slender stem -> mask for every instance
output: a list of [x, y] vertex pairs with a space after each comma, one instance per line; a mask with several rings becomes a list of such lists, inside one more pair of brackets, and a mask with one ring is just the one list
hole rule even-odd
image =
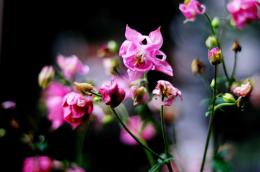
[[[155, 163], [154, 159], [152, 155], [149, 151], [145, 150], [144, 150], [147, 158], [151, 167], [155, 164]], [[143, 140], [143, 144], [147, 146], [147, 144], [145, 140]]]
[[218, 105], [214, 107], [214, 111], [215, 111], [220, 108], [226, 106], [231, 106], [236, 105], [236, 102], [232, 103], [223, 103]]
[[237, 62], [237, 52], [235, 52], [234, 55], [234, 62], [232, 72], [231, 79], [234, 79], [235, 74], [236, 70]]
[[[170, 154], [169, 151], [169, 147], [168, 140], [166, 134], [166, 129], [164, 121], [164, 107], [165, 106], [161, 105], [160, 114], [161, 121], [161, 125], [162, 135], [164, 143], [164, 147], [166, 156], [167, 158]], [[171, 162], [170, 162], [166, 164], [168, 168], [169, 171], [172, 172], [173, 172], [172, 165], [171, 167]], [[164, 98], [162, 95], [162, 102]]]
[[164, 160], [160, 155], [155, 152], [150, 148], [143, 143], [143, 142], [139, 140], [140, 139], [136, 137], [127, 127], [121, 119], [119, 115], [117, 113], [114, 108], [111, 107], [111, 109], [113, 113], [116, 117], [119, 122], [122, 126], [132, 137], [142, 148], [148, 151], [158, 158], [162, 160]]
[[213, 122], [215, 110], [214, 111], [216, 98], [217, 84], [217, 80], [216, 82], [217, 76], [217, 65], [215, 65], [214, 68], [215, 68], [214, 75], [215, 84], [214, 85], [213, 94], [212, 111], [211, 115], [210, 116], [210, 120], [207, 134], [206, 143], [204, 149], [203, 157], [201, 166], [200, 171], [201, 172], [203, 172], [204, 167], [205, 163], [206, 157], [207, 152], [210, 139], [211, 134], [213, 127]]
[[227, 71], [224, 58], [222, 49], [221, 45], [217, 36], [217, 34], [212, 25], [211, 24], [211, 19], [207, 13], [205, 13], [205, 15], [209, 23], [211, 30], [212, 34], [216, 37], [217, 41], [217, 45], [220, 50], [221, 50], [222, 54], [222, 60], [223, 58], [222, 63], [222, 64], [224, 72], [225, 75], [230, 85], [230, 79], [228, 74]]

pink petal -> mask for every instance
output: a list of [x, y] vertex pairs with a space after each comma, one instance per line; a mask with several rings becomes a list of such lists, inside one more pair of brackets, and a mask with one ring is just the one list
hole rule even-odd
[[139, 43], [142, 41], [143, 41], [144, 38], [142, 34], [131, 28], [127, 25], [126, 27], [125, 36], [127, 40]]
[[145, 140], [149, 140], [153, 138], [156, 132], [155, 127], [150, 123], [148, 123], [144, 128], [142, 132], [142, 135]]
[[173, 72], [172, 68], [167, 61], [163, 61], [158, 59], [154, 59], [153, 62], [155, 67], [154, 70], [159, 71], [166, 74], [170, 76], [173, 76]]
[[125, 59], [123, 59], [123, 61], [127, 68], [128, 68], [134, 71], [144, 72], [149, 71], [152, 67], [153, 66], [152, 61], [151, 61], [147, 59], [148, 58], [144, 59], [144, 62], [139, 64], [135, 62], [137, 61], [137, 60], [135, 56], [130, 57]]
[[154, 48], [160, 49], [163, 43], [163, 39], [162, 35], [160, 31], [160, 27], [158, 28], [154, 31], [150, 32], [149, 36], [152, 42], [152, 46], [153, 45], [156, 47]]

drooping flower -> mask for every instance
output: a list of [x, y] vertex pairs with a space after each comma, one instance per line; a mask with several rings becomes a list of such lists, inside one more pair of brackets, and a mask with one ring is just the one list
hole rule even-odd
[[249, 80], [248, 82], [247, 80], [247, 82], [240, 85], [241, 86], [234, 84], [231, 86], [231, 90], [236, 96], [241, 97], [246, 97], [252, 90], [252, 85]]
[[38, 82], [39, 84], [42, 88], [46, 88], [51, 81], [53, 80], [55, 72], [54, 71], [54, 70], [52, 66], [44, 66], [39, 74], [38, 78]]
[[221, 63], [222, 61], [222, 54], [221, 50], [217, 47], [213, 48], [208, 51], [208, 58], [211, 64], [215, 65]]
[[149, 97], [147, 89], [143, 86], [138, 87], [138, 86], [133, 85], [131, 88], [131, 92], [133, 101], [133, 104], [136, 105], [143, 103], [149, 99]]
[[186, 19], [184, 22], [187, 23], [185, 22], [193, 21], [195, 20], [197, 15], [200, 15], [205, 13], [206, 9], [206, 7], [202, 4], [196, 0], [187, 0], [187, 1], [179, 5], [179, 10], [182, 12]]
[[83, 65], [82, 63], [77, 56], [73, 55], [69, 57], [65, 57], [61, 55], [60, 54], [57, 58], [57, 63], [61, 69], [64, 76], [68, 79], [75, 79], [75, 78], [77, 74], [84, 75], [88, 73], [89, 71], [89, 67], [87, 65]]
[[52, 161], [49, 157], [45, 156], [37, 156], [33, 157], [28, 157], [24, 160], [23, 165], [23, 172], [50, 172], [52, 167]]
[[157, 84], [155, 88], [152, 93], [157, 97], [155, 98], [160, 98], [161, 102], [161, 105], [169, 106], [173, 103], [174, 99], [178, 96], [182, 99], [182, 95], [181, 91], [173, 86], [172, 85], [170, 82], [164, 80], [160, 80], [156, 82], [158, 83]]
[[117, 106], [124, 100], [125, 96], [125, 90], [120, 87], [119, 87], [118, 83], [113, 80], [110, 82], [105, 84], [99, 89], [99, 93], [101, 94], [103, 102], [107, 105], [108, 105], [114, 108], [115, 107]]
[[[146, 140], [146, 141], [151, 139], [155, 136], [156, 132], [155, 128], [151, 122], [144, 123], [141, 119], [140, 116], [133, 116], [129, 118], [126, 125], [129, 130], [137, 137], [142, 140]], [[120, 134], [120, 140], [124, 143], [130, 145], [137, 145], [137, 142], [133, 139], [131, 135], [129, 135], [127, 131], [122, 128]]]
[[198, 74], [199, 75], [203, 73], [205, 69], [205, 66], [203, 62], [198, 59], [194, 59], [192, 60], [191, 69], [193, 74]]
[[247, 23], [260, 19], [260, 17], [258, 14], [258, 6], [260, 5], [259, 1], [255, 0], [233, 0], [227, 4], [227, 8], [230, 13], [231, 13], [231, 21], [233, 25], [239, 29], [240, 29], [244, 28]]
[[160, 31], [160, 27], [154, 31], [150, 32], [148, 36], [142, 34], [131, 28], [127, 25], [126, 27], [125, 36], [127, 40], [125, 40], [122, 44], [120, 48], [119, 54], [123, 59], [124, 65], [131, 71], [135, 72], [142, 73], [146, 72], [150, 70], [156, 70], [164, 73], [168, 75], [173, 76], [172, 68], [171, 67], [166, 60], [166, 56], [160, 49], [163, 43], [163, 38]]
[[63, 103], [64, 118], [66, 122], [70, 123], [74, 129], [82, 123], [82, 121], [87, 120], [88, 120], [93, 110], [93, 101], [86, 97], [84, 97], [80, 94], [75, 92], [70, 92], [64, 96]]
[[48, 118], [52, 123], [52, 129], [56, 129], [58, 128], [64, 123], [63, 110], [62, 106], [63, 98], [70, 90], [71, 89], [57, 82], [51, 82], [48, 86], [44, 91], [43, 93], [44, 101], [47, 107], [48, 113]]

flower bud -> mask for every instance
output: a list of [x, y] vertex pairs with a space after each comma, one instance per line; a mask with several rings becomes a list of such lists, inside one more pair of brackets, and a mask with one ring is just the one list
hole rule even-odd
[[221, 50], [217, 47], [213, 48], [208, 51], [208, 58], [211, 64], [215, 65], [221, 63], [222, 61], [222, 54]]
[[215, 36], [209, 36], [205, 42], [207, 48], [211, 49], [212, 48], [217, 46], [217, 40]]
[[203, 62], [198, 59], [193, 59], [191, 65], [191, 69], [193, 74], [202, 74], [204, 72], [205, 66]]
[[110, 57], [116, 55], [118, 48], [118, 46], [116, 42], [112, 40], [107, 43], [101, 46], [98, 51], [98, 56], [101, 57]]
[[93, 90], [94, 89], [93, 85], [92, 85], [88, 83], [82, 83], [74, 82], [75, 89], [81, 93], [87, 94], [85, 93], [88, 92], [89, 92]]
[[236, 102], [236, 101], [233, 95], [229, 93], [225, 93], [223, 96], [223, 98], [224, 102], [229, 103], [231, 103]]
[[232, 51], [234, 51], [236, 53], [241, 51], [242, 49], [238, 41], [236, 40], [235, 40], [232, 45]]
[[220, 21], [218, 17], [214, 17], [211, 23], [212, 27], [215, 29], [219, 28], [220, 24]]
[[42, 88], [46, 88], [48, 85], [53, 79], [55, 74], [54, 70], [52, 66], [44, 66], [39, 74], [38, 78], [38, 82], [39, 84]]
[[131, 88], [133, 101], [134, 103], [132, 104], [136, 105], [140, 104], [147, 100], [148, 100], [149, 96], [148, 97], [147, 89], [143, 86], [139, 87], [133, 86]]
[[211, 84], [210, 82], [210, 87], [213, 88], [214, 88], [215, 84], [215, 79], [212, 79]]
[[237, 83], [232, 84], [231, 89], [231, 90], [236, 96], [241, 97], [245, 97], [249, 95], [252, 90], [252, 85], [250, 81], [249, 80], [241, 84]]

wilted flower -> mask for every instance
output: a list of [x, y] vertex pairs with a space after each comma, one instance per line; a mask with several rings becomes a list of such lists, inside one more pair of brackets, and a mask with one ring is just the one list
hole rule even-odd
[[[152, 123], [148, 122], [144, 123], [139, 116], [131, 116], [133, 117], [129, 117], [129, 118], [126, 125], [129, 130], [138, 138], [142, 140], [149, 140], [153, 138], [156, 132], [155, 128]], [[120, 138], [123, 143], [130, 145], [136, 145], [138, 144], [126, 130], [122, 128], [120, 134]]]
[[232, 20], [231, 20], [233, 25], [234, 25], [239, 29], [240, 29], [244, 28], [246, 24], [252, 21], [259, 20], [260, 18], [258, 14], [258, 7], [260, 4], [257, 0], [233, 0], [233, 1], [228, 3], [227, 6], [228, 11], [231, 13]]
[[45, 156], [37, 156], [33, 157], [28, 157], [24, 160], [23, 165], [23, 172], [50, 172], [52, 167], [52, 161], [49, 157]]
[[75, 92], [71, 92], [64, 96], [63, 105], [64, 117], [65, 121], [66, 121], [71, 124], [73, 128], [75, 128], [81, 124], [83, 120], [88, 120], [93, 110], [93, 101], [88, 98], [84, 97], [80, 94]]
[[16, 103], [13, 101], [4, 101], [3, 103], [2, 101], [1, 107], [4, 109], [15, 109], [16, 107]]
[[161, 103], [162, 105], [169, 106], [173, 103], [174, 100], [178, 95], [181, 99], [182, 97], [181, 91], [174, 87], [170, 82], [164, 80], [160, 80], [156, 82], [158, 83], [157, 84], [155, 88], [152, 93], [158, 98], [159, 97], [162, 102]]
[[221, 63], [222, 61], [222, 54], [221, 50], [217, 47], [213, 48], [208, 51], [208, 58], [211, 64], [215, 65]]
[[232, 51], [236, 52], [236, 53], [241, 51], [242, 49], [241, 45], [240, 44], [237, 40], [235, 40], [232, 45]]
[[186, 2], [179, 5], [179, 10], [182, 12], [186, 19], [184, 22], [194, 21], [195, 20], [197, 15], [204, 14], [206, 10], [206, 7], [202, 4], [196, 0], [187, 0]]
[[102, 99], [106, 105], [108, 105], [112, 107], [116, 107], [117, 106], [124, 100], [125, 96], [125, 91], [120, 87], [119, 87], [117, 82], [113, 81], [109, 82], [111, 83], [107, 83], [102, 86], [99, 90], [100, 95], [101, 93]]
[[160, 49], [163, 43], [163, 39], [159, 28], [149, 33], [149, 36], [143, 35], [135, 30], [130, 28], [129, 26], [126, 26], [125, 36], [127, 40], [124, 41], [120, 48], [119, 54], [123, 59], [123, 61], [126, 67], [130, 70], [134, 72], [139, 72], [143, 73], [148, 71], [151, 70], [156, 70], [164, 73], [171, 76], [173, 75], [172, 69], [171, 67], [166, 60], [166, 56]]
[[55, 74], [54, 70], [52, 66], [44, 66], [39, 74], [38, 78], [38, 82], [39, 84], [42, 88], [46, 88], [48, 85], [53, 79]]
[[73, 55], [69, 57], [65, 57], [61, 55], [60, 54], [57, 58], [57, 62], [62, 71], [63, 75], [68, 79], [75, 79], [75, 78], [77, 74], [84, 75], [88, 73], [89, 71], [89, 67], [87, 65], [83, 65], [82, 63], [77, 56]]
[[134, 103], [132, 104], [136, 105], [140, 104], [148, 100], [149, 98], [148, 92], [146, 88], [143, 86], [138, 87], [134, 85], [134, 86], [131, 87], [132, 98]]
[[238, 84], [236, 83], [231, 86], [231, 90], [236, 96], [241, 97], [246, 97], [250, 93], [252, 89], [252, 85], [250, 81], [248, 81], [240, 85], [236, 85]]
[[57, 82], [51, 82], [43, 93], [44, 97], [44, 101], [47, 107], [48, 113], [48, 118], [52, 123], [52, 129], [56, 129], [58, 128], [64, 123], [63, 110], [62, 106], [63, 98], [70, 90], [71, 89]]
[[192, 60], [191, 69], [193, 74], [202, 74], [204, 72], [205, 66], [202, 61], [201, 61], [198, 59], [194, 59]]

